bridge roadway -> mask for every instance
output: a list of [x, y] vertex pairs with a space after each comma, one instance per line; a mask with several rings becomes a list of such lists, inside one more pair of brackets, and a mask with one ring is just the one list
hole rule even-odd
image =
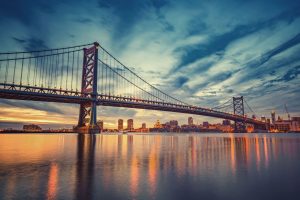
[[[257, 125], [263, 125], [266, 123], [261, 121], [243, 116], [214, 110], [191, 105], [181, 104], [175, 104], [166, 102], [151, 100], [146, 100], [138, 99], [131, 97], [124, 97], [108, 95], [104, 95], [98, 94], [96, 101], [97, 105], [106, 106], [121, 107], [142, 109], [164, 111], [183, 113], [213, 117], [232, 120], [235, 121], [244, 121], [247, 123]], [[62, 89], [45, 88], [30, 86], [10, 84], [6, 84], [0, 83], [0, 98], [23, 100], [41, 101], [48, 102], [52, 102], [69, 103], [78, 104], [86, 102], [88, 103], [92, 101], [93, 99], [90, 93], [85, 94], [77, 91], [61, 90]]]

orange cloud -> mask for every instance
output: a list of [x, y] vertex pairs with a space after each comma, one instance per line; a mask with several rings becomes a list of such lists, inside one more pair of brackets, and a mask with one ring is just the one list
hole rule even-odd
[[55, 114], [50, 112], [32, 109], [30, 108], [18, 108], [6, 107], [0, 106], [0, 122], [27, 122], [41, 124], [45, 123], [50, 124], [76, 124], [77, 120], [78, 119], [74, 116], [70, 116], [66, 117], [65, 115]]

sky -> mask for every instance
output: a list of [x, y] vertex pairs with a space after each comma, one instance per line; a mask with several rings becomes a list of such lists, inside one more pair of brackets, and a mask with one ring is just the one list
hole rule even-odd
[[[97, 41], [123, 63], [145, 79], [167, 93], [188, 103], [210, 108], [223, 103], [234, 96], [243, 96], [254, 111], [259, 116], [269, 116], [272, 110], [286, 118], [285, 103], [292, 116], [300, 116], [300, 0], [282, 0], [228, 0], [224, 1], [208, 0], [179, 0], [175, 1], [163, 0], [53, 0], [15, 0], [9, 1], [1, 0], [0, 15], [0, 48], [0, 52], [54, 48], [88, 43]], [[23, 101], [0, 99], [0, 127], [14, 127], [30, 123], [44, 124], [48, 127], [55, 127], [70, 126], [76, 124], [79, 110], [77, 105]], [[176, 118], [181, 123], [187, 123], [187, 119], [190, 115], [155, 111], [151, 111], [122, 108], [98, 107], [98, 119], [104, 120], [104, 126], [111, 128], [116, 127], [118, 117], [125, 119], [131, 118], [135, 119], [135, 128], [140, 127], [142, 122], [146, 122], [148, 126], [152, 126], [157, 119], [163, 122]], [[193, 116], [196, 123], [208, 120], [212, 122], [221, 122], [221, 119], [216, 119], [199, 116]]]

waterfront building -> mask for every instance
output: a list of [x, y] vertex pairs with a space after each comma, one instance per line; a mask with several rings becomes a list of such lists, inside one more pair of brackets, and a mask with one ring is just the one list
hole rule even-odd
[[170, 122], [170, 126], [173, 127], [178, 127], [178, 121], [176, 120], [171, 120]]
[[193, 118], [192, 117], [188, 117], [188, 124], [189, 126], [193, 126]]
[[146, 123], [142, 123], [142, 129], [146, 129]]
[[133, 130], [134, 128], [133, 123], [133, 119], [128, 119], [127, 122], [127, 129], [129, 130]]
[[271, 114], [272, 124], [275, 124], [276, 119], [275, 112], [276, 111], [272, 111]]
[[228, 119], [222, 121], [224, 122], [222, 124], [225, 126], [231, 125], [231, 124], [230, 120], [226, 120]]
[[35, 132], [40, 131], [43, 129], [39, 126], [34, 124], [29, 124], [31, 125], [23, 125], [23, 129], [24, 131], [28, 131]]
[[118, 119], [118, 129], [119, 131], [124, 129], [123, 124], [123, 119]]
[[161, 125], [159, 120], [158, 119], [154, 125], [154, 128], [162, 128], [162, 125]]
[[275, 124], [275, 129], [276, 129], [280, 132], [289, 132], [291, 129], [291, 121], [289, 120], [279, 120], [281, 121], [276, 121]]
[[203, 122], [203, 126], [204, 128], [208, 128], [209, 126], [209, 122], [205, 121], [207, 122]]
[[101, 132], [102, 132], [104, 128], [104, 124], [103, 120], [99, 120], [98, 122], [97, 120], [97, 124]]
[[291, 122], [291, 131], [295, 131], [300, 132], [300, 117], [292, 117]]

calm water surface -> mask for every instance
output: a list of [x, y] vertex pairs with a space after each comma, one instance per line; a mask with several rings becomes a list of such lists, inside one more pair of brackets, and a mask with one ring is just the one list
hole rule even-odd
[[0, 199], [134, 199], [138, 200], [157, 199], [175, 200], [180, 199], [228, 199], [232, 200], [279, 199], [300, 199], [300, 134], [175, 134], [150, 134], [81, 136], [74, 134], [1, 134], [0, 138]]

